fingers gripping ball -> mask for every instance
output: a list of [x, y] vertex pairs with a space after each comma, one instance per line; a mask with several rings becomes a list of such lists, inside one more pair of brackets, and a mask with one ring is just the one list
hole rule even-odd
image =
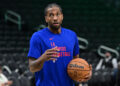
[[67, 72], [70, 78], [75, 81], [80, 82], [84, 82], [88, 81], [91, 77], [92, 73], [92, 66], [88, 64], [88, 62], [83, 59], [79, 58], [74, 58], [76, 59], [71, 60], [67, 67]]

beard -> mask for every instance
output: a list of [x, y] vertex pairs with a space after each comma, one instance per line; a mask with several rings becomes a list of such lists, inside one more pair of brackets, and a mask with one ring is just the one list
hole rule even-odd
[[49, 25], [51, 29], [56, 30], [57, 30], [62, 26], [60, 25], [56, 26], [52, 25]]

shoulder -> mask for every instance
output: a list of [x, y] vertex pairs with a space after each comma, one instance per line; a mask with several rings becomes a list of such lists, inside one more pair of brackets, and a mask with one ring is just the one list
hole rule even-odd
[[64, 32], [75, 33], [75, 32], [67, 28], [63, 28], [62, 26], [62, 29]]
[[117, 59], [115, 58], [113, 58], [112, 61], [117, 62]]
[[36, 32], [39, 34], [42, 34], [47, 32], [47, 27], [42, 29]]
[[69, 29], [65, 28], [62, 27], [63, 32], [71, 35], [75, 35], [77, 34], [73, 31]]
[[44, 35], [46, 31], [46, 28], [43, 29], [39, 31], [35, 32], [34, 32], [31, 38], [37, 39]]

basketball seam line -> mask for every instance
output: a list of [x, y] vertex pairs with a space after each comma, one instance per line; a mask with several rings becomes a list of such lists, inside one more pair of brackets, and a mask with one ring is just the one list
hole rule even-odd
[[77, 61], [73, 61], [73, 62], [77, 62], [83, 64], [87, 66], [89, 66], [89, 64], [87, 65], [83, 63]]
[[73, 69], [68, 69], [70, 70], [74, 70], [85, 71], [91, 71], [89, 70], [85, 70]]

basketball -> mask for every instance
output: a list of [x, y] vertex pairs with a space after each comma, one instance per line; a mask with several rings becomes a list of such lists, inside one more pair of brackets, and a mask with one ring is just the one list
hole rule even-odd
[[72, 59], [69, 63], [67, 67], [67, 72], [69, 77], [73, 80], [77, 82], [84, 82], [88, 81], [91, 77], [92, 73], [92, 66], [88, 64], [88, 62], [81, 58], [74, 58], [76, 59]]

